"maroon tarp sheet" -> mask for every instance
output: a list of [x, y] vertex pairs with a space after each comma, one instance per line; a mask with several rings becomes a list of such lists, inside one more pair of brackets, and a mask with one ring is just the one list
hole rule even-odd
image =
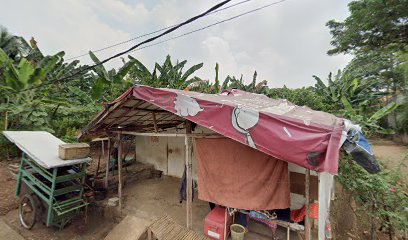
[[[327, 172], [337, 175], [340, 143], [344, 123], [342, 119], [328, 113], [312, 110], [307, 107], [299, 107], [285, 100], [275, 100], [262, 95], [236, 90], [225, 91], [219, 94], [207, 94], [164, 88], [160, 89], [144, 86], [136, 86], [129, 89], [114, 102], [119, 102], [127, 98], [132, 97], [146, 101], [214, 131], [265, 153], [276, 158], [302, 166], [306, 168], [320, 172]], [[103, 112], [96, 117], [103, 118]]]
[[202, 200], [215, 203], [224, 206], [249, 210], [260, 210], [283, 209], [290, 207], [290, 189], [288, 177], [288, 163], [277, 159], [233, 140], [226, 138], [220, 139], [195, 139], [198, 156], [198, 197]]

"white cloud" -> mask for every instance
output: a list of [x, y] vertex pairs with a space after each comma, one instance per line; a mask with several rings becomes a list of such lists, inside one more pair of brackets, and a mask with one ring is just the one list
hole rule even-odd
[[[204, 62], [204, 67], [196, 74], [203, 78], [213, 80], [215, 62], [220, 63], [220, 77], [222, 81], [228, 74], [239, 77], [242, 73], [246, 82], [251, 81], [253, 72], [258, 71], [258, 80], [267, 79], [270, 86], [277, 87], [285, 85], [289, 87], [298, 87], [315, 84], [312, 75], [316, 74], [325, 78], [329, 71], [334, 71], [345, 66], [349, 59], [349, 56], [327, 56], [326, 53], [329, 48], [330, 35], [325, 23], [331, 19], [342, 19], [347, 16], [347, 1], [325, 0], [288, 0], [282, 3], [255, 13], [173, 41], [131, 53], [149, 67], [153, 67], [154, 62], [163, 62], [166, 55], [170, 54], [174, 60], [187, 60], [190, 65]], [[29, 38], [34, 35], [44, 53], [51, 54], [64, 49], [69, 57], [84, 53], [91, 49], [98, 49], [162, 27], [171, 25], [202, 12], [219, 1], [146, 0], [142, 1], [96, 0], [89, 1], [71, 0], [59, 1], [45, 0], [40, 2], [27, 0], [18, 0], [12, 1], [0, 0], [0, 4], [4, 9], [0, 17], [0, 23], [8, 28], [10, 32]], [[181, 29], [168, 36], [171, 37], [198, 28], [269, 3], [265, 1], [253, 1], [209, 16]], [[135, 41], [97, 54], [101, 59], [130, 47]], [[108, 67], [120, 66], [120, 60], [114, 60]], [[83, 63], [90, 63], [89, 58], [82, 58]]]

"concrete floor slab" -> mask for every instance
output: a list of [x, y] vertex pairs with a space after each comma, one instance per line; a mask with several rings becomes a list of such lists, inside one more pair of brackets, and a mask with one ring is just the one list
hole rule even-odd
[[2, 220], [0, 220], [0, 239], [20, 240], [24, 240], [24, 238], [10, 227]]
[[134, 216], [128, 215], [117, 225], [115, 227], [106, 237], [105, 240], [138, 240], [141, 236], [145, 234], [147, 227], [153, 222], [150, 220]]

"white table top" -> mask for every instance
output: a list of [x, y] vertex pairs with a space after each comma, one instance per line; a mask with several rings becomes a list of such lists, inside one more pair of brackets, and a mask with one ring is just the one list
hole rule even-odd
[[43, 131], [2, 131], [3, 135], [12, 142], [26, 154], [44, 168], [48, 169], [57, 167], [68, 166], [72, 165], [91, 161], [91, 158], [78, 159], [72, 160], [63, 160], [59, 158], [58, 153], [59, 145], [64, 143], [64, 142], [50, 133]]

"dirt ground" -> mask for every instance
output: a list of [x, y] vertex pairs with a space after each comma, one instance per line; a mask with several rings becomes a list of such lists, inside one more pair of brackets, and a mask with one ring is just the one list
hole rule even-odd
[[0, 160], [0, 216], [7, 214], [8, 212], [17, 208], [18, 206], [18, 201], [15, 197], [14, 195], [15, 191], [16, 181], [15, 179], [8, 169], [8, 164], [12, 162], [1, 162]]
[[98, 240], [103, 239], [118, 222], [116, 222], [112, 219], [104, 218], [100, 212], [90, 212], [88, 216], [88, 220], [87, 224], [82, 216], [76, 218], [61, 231], [55, 227], [46, 227], [43, 223], [38, 223], [30, 230], [23, 228], [20, 224], [18, 214], [18, 210], [12, 210], [4, 216], [0, 217], [2, 219], [13, 229], [26, 239], [33, 240], [43, 240], [47, 239], [54, 240]]
[[385, 140], [374, 140], [370, 142], [372, 142], [372, 146], [374, 154], [378, 160], [385, 164], [389, 168], [393, 168], [397, 167], [402, 164], [402, 170], [408, 173], [408, 146], [399, 145], [391, 141]]

